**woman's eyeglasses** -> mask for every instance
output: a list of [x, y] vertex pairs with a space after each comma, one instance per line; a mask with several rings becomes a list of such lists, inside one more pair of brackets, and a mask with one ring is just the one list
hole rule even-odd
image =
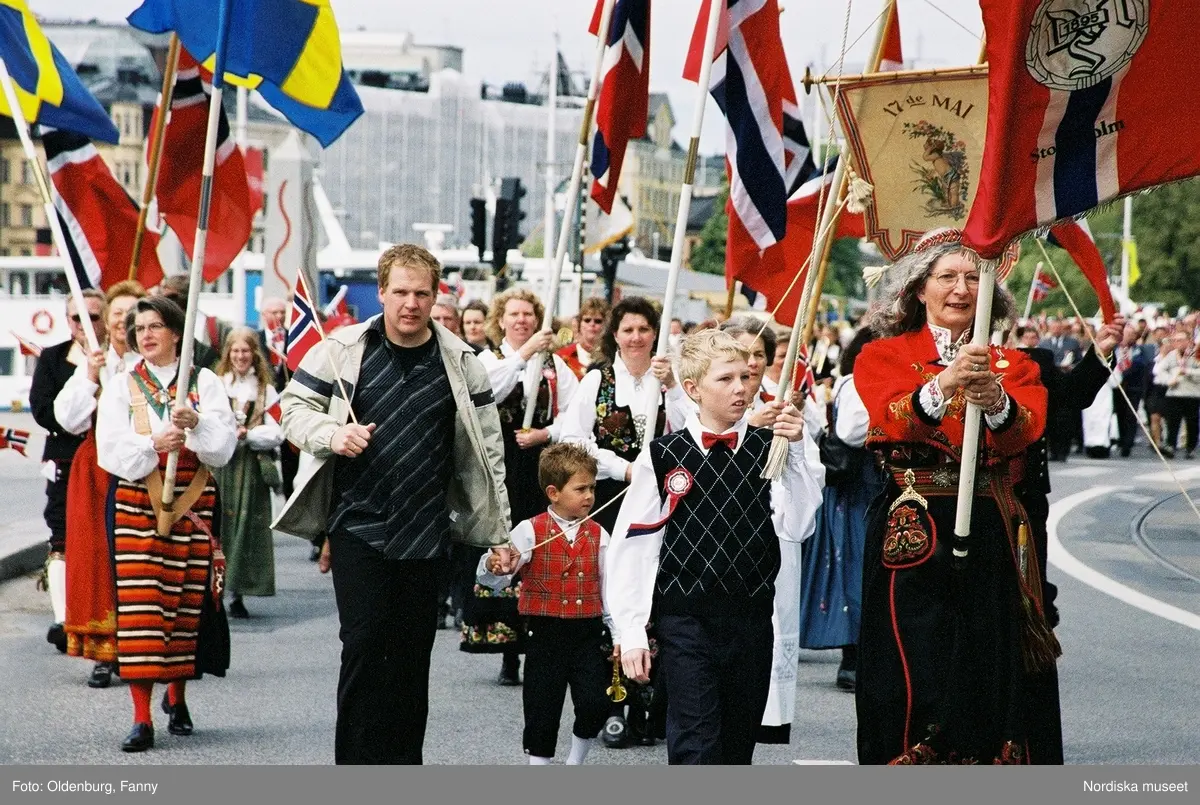
[[585, 317], [581, 319], [581, 324], [603, 324], [604, 320], [601, 318], [595, 318]]
[[154, 322], [144, 325], [136, 325], [134, 329], [136, 334], [138, 335], [149, 332], [149, 333], [156, 334], [166, 329], [167, 329], [165, 324], [160, 322]]
[[980, 281], [980, 275], [977, 273], [962, 273], [948, 271], [936, 273], [931, 278], [936, 282], [938, 286], [944, 289], [950, 289], [955, 287], [958, 283], [960, 278], [965, 279], [966, 284], [969, 289], [977, 289]]
[[[77, 324], [81, 323], [81, 316], [78, 314], [74, 314], [70, 316], [70, 320], [74, 323]], [[101, 318], [100, 314], [89, 314], [89, 317], [92, 322], [98, 322]]]

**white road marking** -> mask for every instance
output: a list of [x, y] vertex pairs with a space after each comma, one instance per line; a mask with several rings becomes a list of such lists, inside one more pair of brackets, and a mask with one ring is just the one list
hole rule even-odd
[[1122, 602], [1157, 616], [1200, 631], [1200, 616], [1147, 595], [1117, 581], [1087, 566], [1065, 550], [1058, 536], [1059, 523], [1072, 509], [1091, 500], [1114, 492], [1118, 487], [1100, 486], [1071, 495], [1050, 505], [1047, 525], [1048, 539], [1048, 561], [1064, 573]]
[[1057, 470], [1053, 473], [1053, 477], [1058, 478], [1064, 477], [1081, 478], [1094, 477], [1110, 473], [1113, 469], [1109, 466], [1078, 466]]
[[1134, 481], [1142, 483], [1173, 483], [1175, 478], [1185, 481], [1200, 478], [1200, 467], [1194, 467], [1175, 471], [1173, 478], [1170, 472], [1165, 471], [1152, 473], [1148, 473], [1135, 476]]

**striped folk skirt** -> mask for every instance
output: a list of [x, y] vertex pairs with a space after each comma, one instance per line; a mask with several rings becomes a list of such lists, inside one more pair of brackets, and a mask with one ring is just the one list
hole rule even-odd
[[[115, 479], [110, 495], [109, 520], [114, 562], [117, 611], [117, 655], [120, 677], [125, 680], [167, 681], [197, 678], [205, 672], [223, 675], [228, 665], [228, 627], [223, 611], [213, 604], [210, 588], [212, 545], [209, 536], [186, 516], [175, 523], [169, 536], [157, 535], [156, 520], [146, 483]], [[191, 510], [211, 529], [216, 502], [216, 488], [211, 479]], [[199, 466], [193, 453], [181, 451], [176, 481], [176, 496], [182, 496]], [[160, 454], [160, 472], [165, 468], [166, 454]]]
[[100, 662], [114, 662], [116, 658], [116, 623], [112, 565], [108, 542], [105, 506], [110, 476], [98, 466], [94, 429], [89, 431], [72, 462], [67, 497], [66, 545], [69, 559], [66, 570], [67, 604], [65, 627], [68, 640], [68, 654]]

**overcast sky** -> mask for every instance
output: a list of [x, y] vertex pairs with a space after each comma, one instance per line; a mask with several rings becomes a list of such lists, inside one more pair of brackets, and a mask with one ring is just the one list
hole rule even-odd
[[[548, 65], [555, 31], [570, 68], [591, 74], [596, 41], [585, 32], [595, 4], [590, 0], [332, 0], [341, 28], [411, 32], [419, 44], [448, 44], [464, 48], [464, 71], [469, 79], [496, 84], [521, 80], [533, 87]], [[898, 0], [905, 58], [922, 66], [971, 64], [978, 58], [982, 28], [979, 7], [975, 0]], [[651, 91], [669, 93], [677, 121], [676, 138], [685, 141], [695, 102], [695, 87], [679, 77], [699, 6], [699, 0], [652, 0]], [[841, 45], [847, 3], [842, 0], [782, 0], [781, 29], [790, 68], [798, 84], [808, 64], [819, 70], [834, 68]], [[140, 4], [137, 0], [28, 0], [35, 13], [48, 18], [120, 20]], [[850, 0], [849, 44], [847, 60], [860, 69], [873, 40], [872, 22], [883, 8], [883, 0]], [[704, 152], [724, 151], [721, 123], [713, 113], [707, 114], [702, 144]]]

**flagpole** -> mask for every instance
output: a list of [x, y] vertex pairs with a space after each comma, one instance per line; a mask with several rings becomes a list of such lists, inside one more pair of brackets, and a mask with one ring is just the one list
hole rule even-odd
[[[245, 326], [247, 317], [247, 303], [246, 272], [243, 255], [249, 249], [249, 242], [245, 247], [239, 251], [232, 264], [232, 293], [235, 310], [234, 321], [238, 326]], [[249, 89], [239, 86], [236, 91], [235, 143], [245, 157], [247, 145], [247, 126]]]
[[3, 85], [3, 91], [11, 111], [12, 118], [43, 202], [44, 211], [56, 247], [64, 262], [64, 271], [90, 354], [101, 348], [90, 318], [85, 298], [73, 265], [47, 179], [42, 170], [30, 133], [28, 124], [16, 93], [14, 84], [5, 62], [0, 57], [0, 81]]
[[[783, 367], [780, 376], [780, 396], [786, 401], [790, 400], [796, 359], [802, 343], [806, 349], [811, 338], [827, 268], [828, 258], [835, 236], [834, 231], [844, 204], [842, 200], [847, 188], [847, 169], [849, 150], [848, 145], [842, 149], [822, 211], [822, 217], [815, 234], [812, 255], [821, 255], [815, 271], [811, 257], [794, 323], [791, 330]], [[895, 0], [885, 0], [885, 8], [878, 21], [868, 72], [877, 73], [881, 62], [884, 37], [895, 11]], [[762, 474], [763, 478], [778, 479], [786, 466], [788, 443], [784, 437], [775, 437]], [[820, 97], [814, 93], [814, 102], [820, 107]], [[817, 166], [823, 168], [825, 160], [821, 159]]]
[[1034, 293], [1037, 282], [1043, 267], [1043, 263], [1039, 261], [1037, 264], [1031, 281], [1026, 303], [1024, 310], [1023, 319], [1028, 320], [1031, 314]]
[[[216, 46], [209, 113], [202, 167], [201, 195], [196, 233], [191, 261], [184, 330], [179, 365], [175, 407], [184, 407], [187, 402], [194, 351], [194, 336], [201, 292], [211, 200], [215, 155], [225, 78], [224, 71], [228, 38], [231, 0], [221, 0], [218, 9]], [[179, 452], [170, 453], [164, 475], [162, 495], [163, 510], [169, 515], [175, 496], [175, 481], [177, 473]], [[164, 523], [159, 522], [159, 532], [163, 533]]]
[[[603, 65], [603, 58], [606, 49], [612, 12], [616, 0], [604, 0], [597, 32], [597, 53], [580, 128], [580, 133], [567, 194], [563, 226], [558, 234], [557, 246], [544, 300], [544, 314], [541, 330], [548, 330], [552, 328], [558, 300], [558, 292], [563, 264], [569, 242], [571, 227], [568, 223], [574, 219], [579, 201], [583, 169]], [[534, 356], [529, 362], [526, 369], [525, 411], [522, 428], [527, 431], [532, 425], [541, 376], [542, 362], [540, 356]]]
[[177, 34], [172, 32], [164, 66], [162, 86], [160, 93], [161, 100], [159, 110], [151, 136], [147, 177], [143, 192], [131, 255], [128, 278], [132, 280], [137, 278], [141, 248], [147, 223], [149, 209], [155, 196], [158, 176], [161, 164], [166, 127], [172, 103], [181, 46]]
[[545, 199], [543, 245], [543, 260], [548, 268], [553, 254], [551, 250], [554, 239], [555, 220], [554, 197], [554, 171], [556, 144], [556, 125], [558, 93], [558, 36], [556, 31], [553, 37], [554, 44], [552, 60], [549, 75], [549, 81], [546, 158], [545, 173]]

